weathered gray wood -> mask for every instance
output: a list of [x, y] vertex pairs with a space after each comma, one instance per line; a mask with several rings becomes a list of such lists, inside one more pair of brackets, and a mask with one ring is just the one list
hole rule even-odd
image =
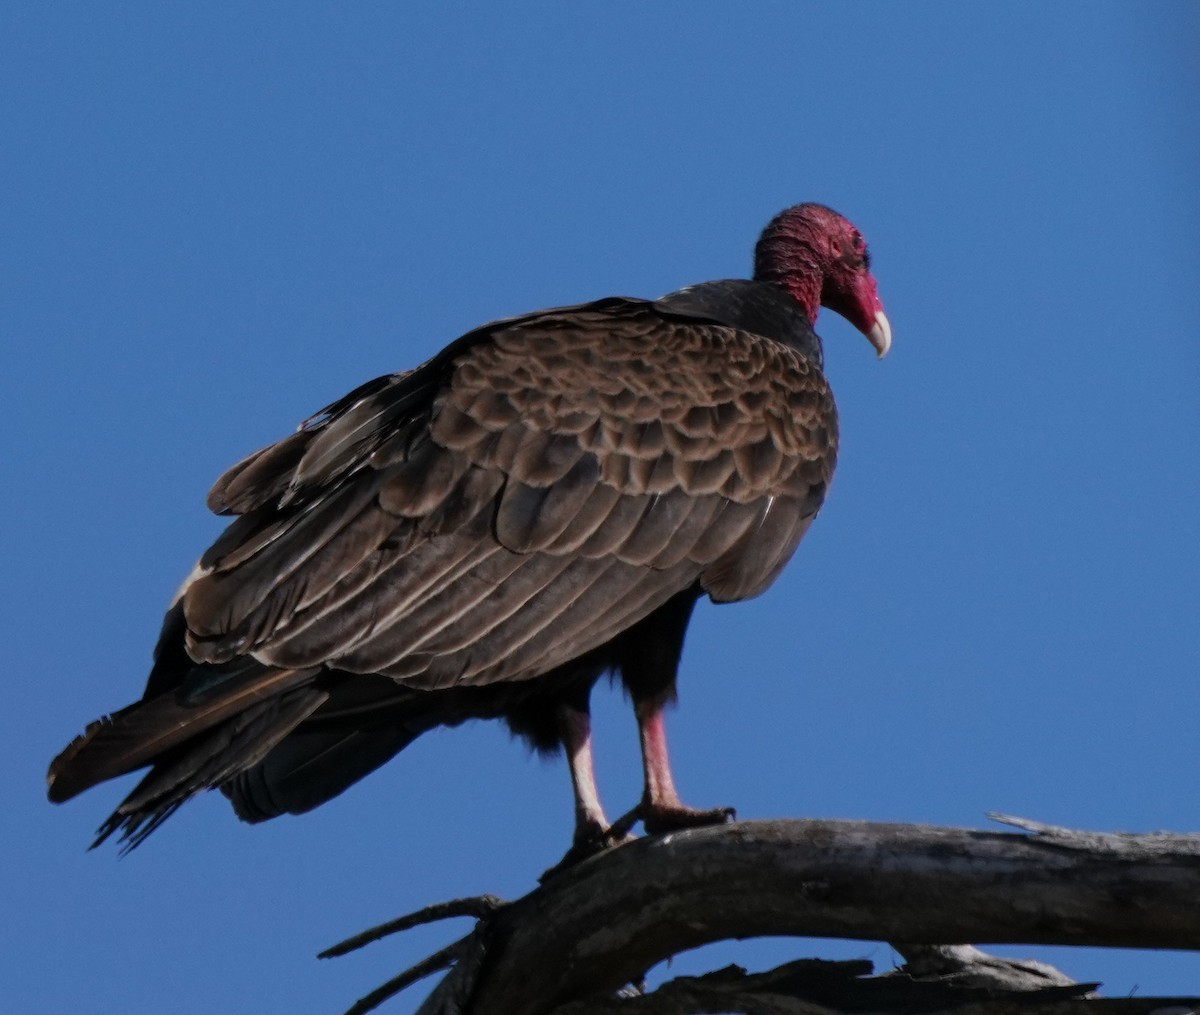
[[619, 987], [674, 953], [718, 940], [771, 934], [953, 944], [962, 942], [1090, 945], [1120, 947], [1200, 949], [1200, 837], [1105, 835], [1058, 830], [1033, 835], [846, 821], [767, 821], [706, 828], [633, 842], [579, 866], [497, 913], [488, 930], [491, 946], [474, 993], [478, 1011], [496, 1015], [537, 1015], [587, 993]]
[[[772, 821], [740, 823], [636, 840], [563, 872], [538, 889], [488, 916], [477, 928], [472, 961], [453, 968], [422, 1009], [423, 1015], [549, 1015], [563, 1005], [612, 992], [675, 953], [717, 940], [768, 935], [832, 937], [952, 945], [963, 941], [1200, 950], [1200, 836], [1085, 833], [1006, 818], [1034, 834], [843, 821]], [[968, 952], [900, 945], [914, 962], [922, 958], [973, 963]]]
[[[700, 977], [677, 977], [646, 996], [629, 999], [592, 998], [569, 1003], [555, 1010], [553, 1015], [704, 1015], [718, 1011], [722, 1015], [844, 1015], [863, 1012], [880, 1013], [960, 1012], [965, 1015], [1003, 1015], [1047, 1015], [1100, 1015], [1087, 1007], [1091, 985], [1075, 984], [1055, 970], [1053, 979], [1064, 981], [1053, 985], [1041, 980], [1003, 986], [971, 984], [943, 976], [918, 981], [899, 971], [872, 977], [871, 962], [863, 960], [838, 962], [809, 959], [791, 962], [764, 973], [749, 974], [735, 965]], [[969, 966], [1003, 965], [1002, 961], [973, 949], [974, 954], [965, 964], [962, 955], [952, 964], [960, 974]], [[1142, 1013], [1155, 1011], [1159, 1004], [1145, 1004]]]
[[[1050, 965], [1031, 959], [1008, 959], [990, 955], [970, 945], [917, 945], [892, 943], [892, 947], [906, 960], [902, 970], [909, 976], [963, 987], [1010, 991], [1040, 991], [1050, 987], [1081, 987], [1068, 976]], [[1085, 987], [1078, 993], [1087, 994], [1094, 985], [1081, 985]]]

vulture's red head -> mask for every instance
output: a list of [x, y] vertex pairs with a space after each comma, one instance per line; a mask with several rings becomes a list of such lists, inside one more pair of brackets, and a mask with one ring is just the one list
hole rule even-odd
[[794, 206], [780, 213], [767, 225], [756, 246], [754, 278], [781, 286], [802, 305], [811, 323], [815, 323], [819, 307], [824, 306], [843, 316], [869, 339], [881, 358], [891, 345], [891, 329], [877, 292], [877, 284], [869, 269], [870, 260], [864, 237], [847, 219], [823, 205], [809, 203]]

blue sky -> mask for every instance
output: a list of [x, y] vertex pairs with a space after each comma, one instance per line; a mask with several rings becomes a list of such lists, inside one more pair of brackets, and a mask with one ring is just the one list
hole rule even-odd
[[[697, 280], [745, 275], [757, 231], [784, 205], [818, 199], [848, 215], [867, 234], [896, 345], [882, 365], [849, 325], [827, 313], [819, 322], [844, 431], [838, 474], [824, 512], [781, 581], [760, 601], [698, 611], [687, 645], [671, 741], [682, 793], [694, 805], [736, 804], [742, 817], [844, 817], [979, 826], [990, 809], [1090, 829], [1200, 830], [1200, 769], [1195, 752], [1200, 665], [1200, 402], [1197, 9], [1193, 4], [693, 3], [120, 5], [9, 3], [0, 28], [0, 324], [7, 497], [3, 498], [6, 826], [0, 853], [5, 995], [12, 1010], [332, 1012], [461, 931], [442, 925], [328, 964], [311, 956], [344, 934], [435, 900], [488, 891], [516, 897], [564, 850], [570, 831], [569, 785], [561, 763], [542, 764], [492, 724], [428, 735], [389, 766], [315, 814], [244, 827], [215, 793], [192, 802], [130, 858], [83, 848], [123, 791], [110, 784], [56, 809], [42, 795], [45, 764], [88, 721], [138, 696], [164, 605], [219, 526], [202, 500], [218, 472], [366, 378], [413, 365], [471, 326], [502, 315], [613, 294], [654, 295]], [[1200, 993], [1200, 955], [1019, 948], [1119, 993]], [[599, 778], [611, 813], [625, 811], [640, 789], [633, 723], [617, 692], [597, 694]], [[803, 954], [895, 960], [886, 944], [757, 940], [676, 959], [672, 974], [738, 961], [758, 969]], [[419, 990], [388, 1010], [411, 1011]]]

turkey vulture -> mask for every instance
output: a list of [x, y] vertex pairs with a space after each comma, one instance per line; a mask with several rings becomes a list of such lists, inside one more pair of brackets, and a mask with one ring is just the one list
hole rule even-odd
[[663, 727], [692, 606], [703, 593], [719, 604], [759, 595], [776, 579], [821, 506], [835, 463], [838, 423], [813, 324], [822, 305], [849, 319], [883, 356], [891, 341], [862, 236], [846, 219], [820, 204], [801, 204], [776, 215], [757, 242], [753, 279], [704, 282], [653, 300], [617, 297], [500, 320], [471, 331], [416, 369], [371, 380], [222, 474], [207, 497], [212, 511], [237, 517], [202, 557], [168, 608], [142, 699], [89, 725], [49, 766], [49, 798], [59, 803], [102, 781], [148, 766], [150, 770], [98, 831], [97, 845], [115, 832], [132, 849], [194, 793], [218, 786], [247, 822], [311, 810], [377, 768], [427, 730], [476, 718], [499, 718], [541, 750], [565, 749], [575, 791], [575, 850], [596, 849], [614, 836], [597, 797], [591, 762], [589, 695], [601, 674], [618, 673], [633, 702], [646, 776], [637, 815], [650, 833], [724, 820], [730, 812], [683, 806], [673, 785]]

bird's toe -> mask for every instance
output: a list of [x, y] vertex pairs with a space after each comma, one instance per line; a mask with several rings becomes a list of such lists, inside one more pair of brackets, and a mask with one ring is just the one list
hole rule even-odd
[[724, 824], [736, 819], [736, 811], [730, 807], [724, 807], [708, 809], [697, 809], [681, 805], [669, 805], [646, 803], [640, 808], [640, 815], [643, 827], [648, 834], [659, 834], [693, 828]]

